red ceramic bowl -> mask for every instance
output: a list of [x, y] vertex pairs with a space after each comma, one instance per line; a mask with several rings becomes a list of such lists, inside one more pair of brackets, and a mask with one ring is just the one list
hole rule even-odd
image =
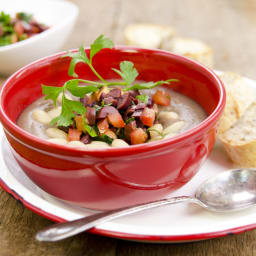
[[[205, 110], [208, 116], [204, 121], [197, 126], [173, 138], [129, 147], [94, 150], [78, 149], [55, 144], [36, 137], [23, 130], [16, 125], [16, 121], [22, 111], [30, 104], [42, 95], [41, 84], [50, 85], [61, 85], [69, 79], [67, 72], [70, 60], [60, 57], [63, 53], [41, 59], [21, 69], [9, 78], [2, 87], [1, 96], [0, 116], [6, 136], [11, 146], [13, 154], [21, 167], [31, 180], [48, 193], [57, 197], [88, 208], [97, 209], [105, 209], [116, 208], [147, 201], [161, 198], [185, 184], [193, 177], [211, 150], [215, 141], [217, 124], [225, 104], [225, 95], [224, 88], [221, 82], [213, 72], [192, 60], [163, 51], [142, 49], [127, 47], [120, 47], [113, 49], [104, 49], [95, 56], [94, 65], [97, 71], [106, 79], [114, 79], [119, 78], [110, 68], [118, 68], [121, 61], [126, 60], [132, 61], [139, 72], [139, 80], [150, 81], [163, 80], [176, 77], [180, 82], [170, 85], [173, 89], [197, 101]], [[78, 64], [76, 70], [80, 78], [95, 80], [95, 76], [85, 64]]]

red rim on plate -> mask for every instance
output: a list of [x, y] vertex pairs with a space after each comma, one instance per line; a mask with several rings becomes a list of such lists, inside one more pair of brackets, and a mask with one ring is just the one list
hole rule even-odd
[[[152, 242], [152, 243], [156, 242], [184, 242], [204, 240], [214, 238], [237, 234], [254, 229], [256, 228], [256, 223], [248, 225], [240, 226], [235, 228], [223, 230], [215, 232], [211, 232], [195, 234], [179, 235], [152, 235], [132, 234], [121, 232], [115, 231], [111, 231], [98, 228], [94, 228], [88, 231], [90, 233], [116, 238], [131, 240], [143, 242], [143, 241]], [[25, 207], [40, 215], [49, 219], [56, 222], [65, 222], [66, 220], [39, 208], [23, 199], [18, 193], [7, 186], [4, 181], [0, 178], [0, 185], [5, 191], [11, 195], [17, 200], [22, 203]]]

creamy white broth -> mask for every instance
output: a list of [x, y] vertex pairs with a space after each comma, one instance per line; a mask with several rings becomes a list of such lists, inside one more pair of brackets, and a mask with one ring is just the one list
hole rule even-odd
[[46, 111], [46, 112], [54, 108], [54, 106], [51, 100], [46, 100], [42, 97], [35, 101], [26, 108], [23, 111], [19, 117], [17, 121], [18, 126], [19, 126], [26, 131], [32, 134], [41, 138], [47, 139], [50, 138], [46, 135], [45, 130], [50, 127], [49, 125], [45, 125], [35, 120], [32, 116], [33, 111], [36, 109], [40, 109]]
[[[161, 88], [161, 90], [167, 90], [171, 96], [171, 105], [166, 107], [158, 106], [159, 110], [159, 113], [163, 111], [169, 111], [177, 113], [179, 116], [178, 120], [172, 121], [165, 120], [159, 123], [163, 124], [163, 128], [167, 127], [171, 124], [175, 122], [180, 120], [185, 122], [184, 126], [180, 129], [178, 133], [183, 132], [194, 127], [204, 120], [207, 116], [203, 108], [197, 103], [193, 100], [183, 95], [172, 90], [168, 89]], [[35, 120], [32, 116], [33, 111], [37, 109], [43, 110], [47, 112], [55, 107], [51, 100], [45, 100], [43, 96], [28, 106], [21, 114], [17, 121], [18, 125], [25, 130], [30, 133], [41, 138], [49, 139], [45, 131], [51, 126], [40, 123]], [[150, 95], [154, 94], [156, 88], [151, 90], [141, 90], [140, 93]]]
[[[180, 93], [174, 91], [170, 89], [162, 88], [160, 89], [166, 91], [170, 94], [171, 98], [171, 102], [170, 106], [159, 106], [159, 112], [164, 111], [171, 111], [176, 112], [179, 116], [179, 120], [181, 120], [185, 121], [185, 125], [179, 132], [179, 133], [192, 128], [199, 124], [201, 122], [207, 117], [206, 113], [202, 107], [196, 102], [188, 97]], [[156, 90], [155, 88], [152, 90], [141, 90], [141, 93], [149, 95], [153, 95]], [[165, 129], [169, 124], [170, 126], [170, 122], [166, 121], [165, 123], [161, 123]]]

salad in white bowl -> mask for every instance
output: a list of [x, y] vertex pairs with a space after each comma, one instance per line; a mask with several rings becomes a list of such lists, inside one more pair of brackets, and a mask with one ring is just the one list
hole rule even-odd
[[[23, 66], [37, 59], [54, 53], [60, 49], [70, 34], [73, 28], [79, 12], [77, 6], [72, 3], [67, 1], [51, 0], [22, 0], [24, 1], [16, 0], [0, 0], [0, 11], [2, 19], [0, 19], [0, 40], [0, 69], [0, 75], [10, 75]], [[9, 19], [6, 15], [11, 18], [11, 22], [10, 26], [5, 26]], [[17, 24], [17, 18], [20, 18], [19, 22]], [[31, 23], [36, 26], [31, 27]], [[35, 31], [30, 31], [30, 29], [34, 29]], [[37, 31], [38, 33], [33, 33]]]

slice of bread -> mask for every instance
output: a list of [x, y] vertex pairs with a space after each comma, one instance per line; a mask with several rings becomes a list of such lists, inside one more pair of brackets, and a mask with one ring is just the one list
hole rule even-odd
[[219, 137], [232, 161], [236, 164], [245, 167], [256, 167], [256, 102], [253, 102], [249, 107], [244, 113], [242, 117], [236, 122], [227, 130], [223, 133], [219, 135]]
[[223, 133], [231, 127], [244, 113], [248, 107], [255, 99], [255, 94], [254, 90], [250, 87], [244, 78], [237, 74], [230, 72], [225, 72], [218, 76], [223, 81], [226, 91], [226, 106], [224, 112], [220, 121], [219, 126], [218, 132], [219, 134]]
[[124, 35], [126, 43], [126, 44], [145, 48], [162, 48], [162, 45], [166, 43], [166, 41], [167, 41], [171, 40], [175, 33], [175, 30], [171, 27], [153, 24], [141, 23], [137, 23], [139, 24], [131, 24], [126, 27], [124, 31]]
[[213, 67], [213, 51], [211, 47], [199, 40], [194, 39], [190, 38], [176, 37], [173, 40], [169, 41], [169, 43], [165, 45], [166, 50], [168, 50], [174, 53], [193, 59], [209, 67]]

